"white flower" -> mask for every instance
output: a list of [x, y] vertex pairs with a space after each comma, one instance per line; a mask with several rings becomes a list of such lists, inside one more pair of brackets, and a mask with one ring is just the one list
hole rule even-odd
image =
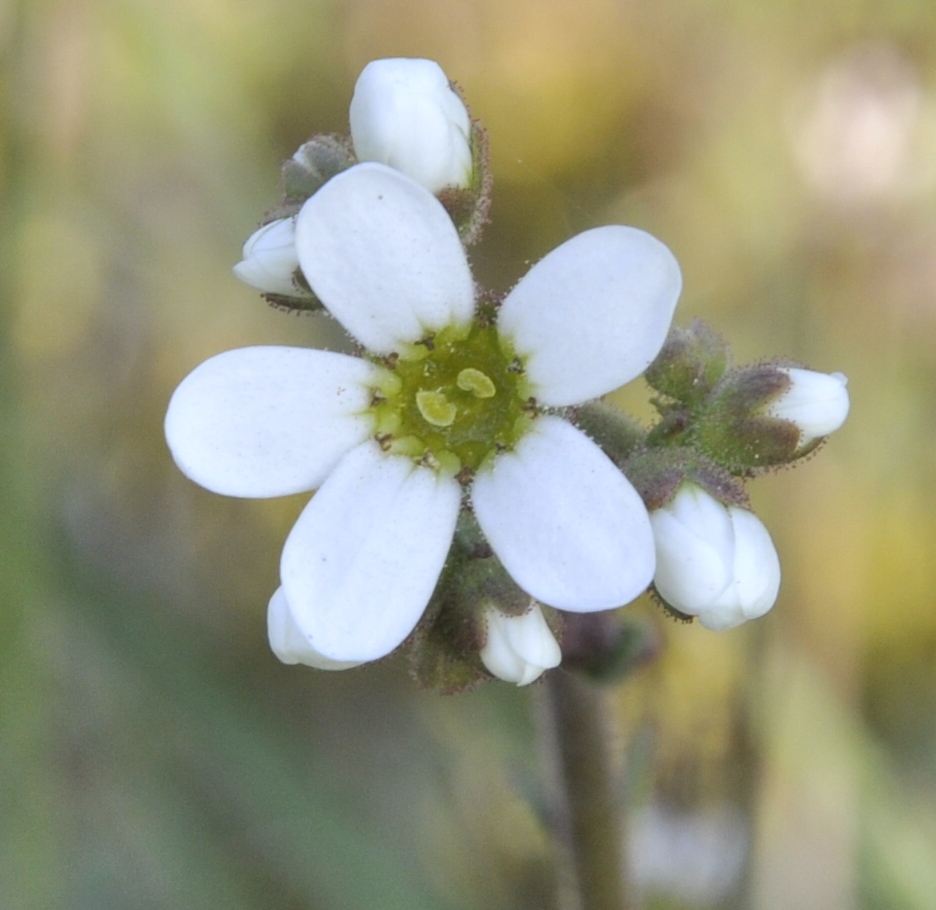
[[705, 627], [717, 631], [728, 629], [764, 614], [773, 606], [779, 590], [780, 568], [778, 556], [766, 528], [752, 512], [740, 507], [725, 506], [700, 487], [685, 481], [670, 502], [650, 515], [656, 544], [657, 563], [654, 584], [660, 596], [671, 606], [683, 613], [696, 616]]
[[665, 245], [637, 229], [611, 225], [578, 235], [537, 263], [505, 299], [493, 324], [490, 311], [476, 313], [474, 284], [456, 229], [437, 199], [407, 177], [381, 164], [357, 165], [333, 178], [308, 200], [297, 217], [296, 246], [303, 273], [331, 313], [372, 355], [367, 359], [318, 350], [266, 346], [230, 351], [206, 361], [184, 380], [172, 398], [166, 418], [166, 437], [178, 465], [190, 478], [217, 493], [248, 497], [267, 497], [317, 489], [286, 541], [281, 563], [282, 594], [274, 597], [275, 621], [274, 648], [289, 659], [359, 664], [388, 654], [410, 634], [427, 605], [446, 558], [467, 487], [478, 523], [506, 570], [532, 598], [563, 610], [590, 611], [618, 607], [644, 591], [654, 572], [654, 547], [649, 518], [637, 492], [595, 444], [567, 421], [541, 409], [567, 406], [605, 394], [641, 374], [662, 346], [681, 286], [678, 265]]
[[562, 656], [560, 648], [547, 624], [539, 605], [534, 603], [526, 613], [519, 615], [506, 615], [495, 607], [488, 607], [484, 612], [486, 623], [486, 641], [480, 652], [481, 659], [485, 666], [494, 676], [520, 686], [530, 684], [545, 671], [559, 665]]
[[432, 60], [396, 58], [371, 61], [365, 68], [357, 81], [350, 107], [350, 123], [352, 140], [358, 160], [384, 163], [402, 172], [435, 194], [446, 187], [467, 188], [472, 178], [471, 124], [467, 110], [439, 65]]
[[295, 247], [295, 218], [281, 218], [264, 225], [252, 234], [245, 243], [242, 252], [243, 260], [233, 267], [234, 273], [242, 282], [265, 293], [298, 298], [311, 297], [310, 291], [299, 282], [297, 275], [299, 264]]
[[842, 426], [848, 414], [850, 403], [847, 388], [847, 378], [841, 373], [826, 374], [799, 368], [780, 368], [781, 372], [786, 373], [791, 381], [789, 388], [767, 406], [765, 413], [769, 416], [789, 421], [797, 425], [801, 433], [799, 444], [801, 448], [816, 440], [833, 432]]

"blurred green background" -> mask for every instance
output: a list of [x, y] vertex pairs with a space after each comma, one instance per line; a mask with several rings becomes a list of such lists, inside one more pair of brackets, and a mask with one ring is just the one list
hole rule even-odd
[[[752, 496], [780, 551], [785, 576], [778, 606], [764, 620], [722, 635], [668, 622], [647, 602], [628, 608], [653, 619], [668, 643], [660, 659], [614, 693], [630, 811], [633, 874], [646, 908], [933, 910], [936, 905], [936, 462], [936, 3], [916, 0], [0, 0], [0, 906], [14, 910], [223, 907], [227, 910], [539, 910], [553, 907], [538, 774], [537, 693], [496, 684], [455, 698], [417, 691], [396, 661], [335, 675], [279, 665], [266, 646], [265, 605], [277, 582], [279, 549], [305, 498], [256, 503], [218, 498], [189, 483], [171, 464], [160, 429], [166, 403], [179, 379], [210, 354], [249, 343], [338, 344], [324, 320], [275, 313], [230, 275], [243, 241], [278, 195], [278, 164], [313, 132], [344, 131], [354, 78], [369, 58], [422, 55], [438, 59], [489, 129], [495, 178], [493, 223], [472, 257], [480, 281], [504, 291], [541, 255], [579, 230], [607, 222], [635, 223], [662, 238], [681, 260], [686, 285], [677, 321], [701, 316], [727, 334], [740, 361], [783, 355], [850, 376], [853, 414], [817, 459], [752, 484]], [[646, 391], [638, 381], [620, 399], [646, 417]]]

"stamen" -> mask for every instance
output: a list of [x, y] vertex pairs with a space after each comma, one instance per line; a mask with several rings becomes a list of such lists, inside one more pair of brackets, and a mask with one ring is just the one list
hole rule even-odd
[[448, 401], [444, 394], [440, 391], [421, 390], [416, 393], [416, 403], [421, 416], [431, 425], [439, 427], [448, 427], [452, 425], [457, 415], [457, 409], [455, 405]]
[[416, 462], [422, 466], [431, 468], [438, 471], [441, 466], [441, 464], [438, 459], [431, 450], [426, 449], [421, 458]]
[[494, 397], [496, 393], [496, 388], [492, 380], [481, 370], [469, 367], [461, 370], [458, 374], [456, 381], [457, 386], [464, 391], [471, 392], [476, 398], [485, 399]]
[[371, 384], [371, 413], [374, 438], [388, 454], [405, 456], [443, 476], [458, 477], [461, 484], [498, 452], [509, 450], [529, 431], [539, 410], [523, 374], [523, 363], [498, 335], [493, 324], [479, 317], [474, 323], [450, 326], [415, 341], [402, 344], [398, 355], [374, 360], [380, 368]]

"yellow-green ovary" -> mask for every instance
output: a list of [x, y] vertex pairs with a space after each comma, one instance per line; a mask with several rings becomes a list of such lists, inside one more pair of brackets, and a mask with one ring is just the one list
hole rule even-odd
[[446, 329], [400, 356], [375, 392], [373, 409], [377, 439], [387, 451], [409, 455], [448, 472], [457, 472], [465, 467], [474, 471], [492, 454], [513, 447], [526, 430], [534, 412], [529, 386], [514, 352], [500, 340], [494, 327], [474, 324], [467, 330]]

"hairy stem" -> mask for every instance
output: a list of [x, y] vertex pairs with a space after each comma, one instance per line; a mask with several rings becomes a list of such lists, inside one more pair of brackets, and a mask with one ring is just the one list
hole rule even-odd
[[558, 837], [562, 841], [572, 872], [559, 880], [560, 898], [557, 906], [566, 910], [629, 910], [625, 873], [624, 830], [619, 776], [614, 769], [610, 737], [612, 726], [604, 688], [574, 674], [557, 671], [548, 675], [545, 687], [545, 743], [551, 775], [556, 781], [556, 803], [554, 815]]

